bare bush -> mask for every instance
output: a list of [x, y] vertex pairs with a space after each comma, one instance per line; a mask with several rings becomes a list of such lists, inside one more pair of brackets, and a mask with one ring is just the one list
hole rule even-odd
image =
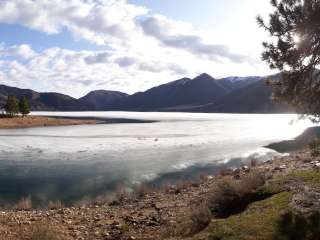
[[253, 201], [256, 196], [254, 195], [254, 191], [265, 183], [265, 176], [259, 172], [252, 171], [238, 180], [233, 179], [230, 177], [226, 177], [222, 179], [218, 182], [210, 192], [206, 201], [209, 208], [214, 215], [218, 217], [225, 217], [229, 215], [234, 212], [236, 212], [244, 207], [249, 203]]
[[141, 198], [155, 191], [154, 188], [144, 183], [143, 183], [139, 185], [135, 187], [134, 186], [133, 192], [134, 196], [138, 198]]
[[53, 210], [54, 209], [60, 209], [64, 207], [62, 203], [60, 203], [62, 202], [58, 200], [56, 201], [49, 201], [48, 206], [48, 208]]
[[188, 237], [192, 236], [206, 228], [209, 224], [211, 222], [212, 216], [210, 209], [204, 204], [196, 208], [193, 208], [187, 216], [181, 220], [181, 222], [177, 227], [176, 225], [175, 235], [183, 236], [184, 237]]
[[24, 197], [21, 199], [19, 201], [16, 205], [15, 208], [18, 210], [32, 210], [32, 200], [30, 196], [26, 197]]
[[202, 181], [202, 183], [207, 181], [209, 178], [208, 174], [204, 173], [202, 173], [202, 175], [201, 173], [199, 177], [200, 181], [201, 183]]
[[99, 205], [99, 206], [110, 203], [113, 199], [112, 200], [112, 196], [104, 195], [99, 195], [98, 197], [97, 195], [93, 201], [94, 206], [95, 205]]
[[130, 199], [132, 195], [128, 190], [125, 185], [121, 184], [120, 184], [116, 187], [115, 194], [115, 199], [121, 202], [127, 199]]
[[254, 158], [255, 159], [251, 159], [250, 162], [250, 167], [256, 167], [258, 164], [258, 160]]

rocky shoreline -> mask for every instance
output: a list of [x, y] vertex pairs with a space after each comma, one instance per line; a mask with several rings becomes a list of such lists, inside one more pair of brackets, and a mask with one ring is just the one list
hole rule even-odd
[[[246, 165], [239, 168], [227, 169], [215, 176], [203, 177], [196, 182], [187, 183], [177, 186], [170, 186], [160, 191], [155, 191], [148, 189], [140, 189], [134, 194], [121, 193], [114, 199], [101, 203], [95, 203], [85, 206], [47, 210], [16, 211], [18, 210], [4, 211], [0, 211], [0, 239], [34, 239], [30, 237], [34, 231], [34, 227], [39, 225], [44, 226], [53, 231], [55, 236], [60, 237], [55, 239], [75, 239], [79, 240], [84, 239], [167, 239], [181, 239], [179, 238], [173, 238], [175, 229], [179, 228], [179, 222], [186, 217], [187, 217], [191, 210], [200, 206], [207, 193], [214, 187], [218, 180], [227, 176], [238, 179], [253, 171], [258, 170], [272, 179], [278, 176], [287, 174], [298, 169], [301, 170], [320, 169], [320, 160], [311, 157], [309, 152], [307, 150], [299, 152], [293, 153], [287, 156], [277, 157], [263, 163], [253, 163], [251, 167]], [[22, 232], [24, 237], [20, 237]]]

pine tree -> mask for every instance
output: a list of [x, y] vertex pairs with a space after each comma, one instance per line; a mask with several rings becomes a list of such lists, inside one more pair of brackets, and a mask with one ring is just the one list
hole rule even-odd
[[268, 63], [271, 69], [279, 69], [281, 72], [279, 79], [268, 80], [273, 90], [273, 97], [277, 100], [286, 102], [295, 107], [298, 112], [304, 115], [308, 115], [315, 121], [320, 121], [320, 71], [316, 69], [320, 63], [320, 0], [272, 0], [271, 3], [275, 11], [270, 16], [268, 24], [259, 16], [257, 19], [259, 25], [265, 29], [271, 36], [269, 41], [263, 43], [264, 51], [261, 58]]
[[28, 101], [26, 97], [25, 96], [21, 98], [19, 102], [19, 112], [24, 116], [25, 116], [30, 113], [30, 109]]
[[18, 102], [15, 96], [11, 95], [9, 95], [7, 99], [6, 105], [5, 106], [5, 110], [8, 115], [12, 117], [17, 114], [19, 113], [19, 107]]

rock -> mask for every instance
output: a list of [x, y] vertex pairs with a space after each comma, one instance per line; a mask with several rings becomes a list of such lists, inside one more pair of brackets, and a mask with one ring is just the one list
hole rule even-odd
[[241, 170], [243, 170], [245, 172], [249, 172], [250, 170], [250, 168], [246, 165], [242, 167]]
[[278, 167], [282, 170], [286, 169], [288, 167], [285, 165], [280, 165], [280, 167]]
[[110, 206], [120, 206], [120, 201], [116, 200], [114, 200], [110, 202], [109, 205]]
[[320, 163], [316, 163], [314, 166], [317, 168], [320, 168]]
[[239, 175], [240, 173], [240, 169], [239, 168], [235, 168], [232, 170], [232, 174], [235, 175]]
[[274, 169], [272, 170], [277, 171], [282, 171], [286, 169], [288, 167], [285, 165], [282, 165], [274, 167]]

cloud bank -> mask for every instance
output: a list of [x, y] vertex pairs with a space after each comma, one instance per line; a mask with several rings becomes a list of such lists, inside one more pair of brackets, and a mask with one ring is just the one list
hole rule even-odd
[[203, 72], [207, 72], [217, 76], [225, 75], [232, 67], [234, 75], [247, 70], [255, 74], [259, 71], [256, 65], [259, 61], [242, 53], [234, 52], [227, 46], [215, 42], [210, 33], [197, 31], [190, 23], [174, 20], [162, 15], [150, 14], [150, 10], [143, 6], [131, 5], [125, 0], [1, 0], [0, 4], [0, 23], [21, 25], [27, 28], [42, 32], [48, 35], [61, 34], [66, 30], [72, 33], [76, 44], [77, 39], [82, 39], [106, 49], [102, 51], [72, 51], [61, 47], [39, 50], [33, 49], [27, 44], [11, 46], [5, 43], [0, 44], [0, 79], [1, 83], [17, 86], [35, 88], [36, 90], [65, 92], [74, 96], [80, 96], [93, 89], [101, 88], [125, 91], [130, 93], [173, 80], [179, 77], [194, 75]]

